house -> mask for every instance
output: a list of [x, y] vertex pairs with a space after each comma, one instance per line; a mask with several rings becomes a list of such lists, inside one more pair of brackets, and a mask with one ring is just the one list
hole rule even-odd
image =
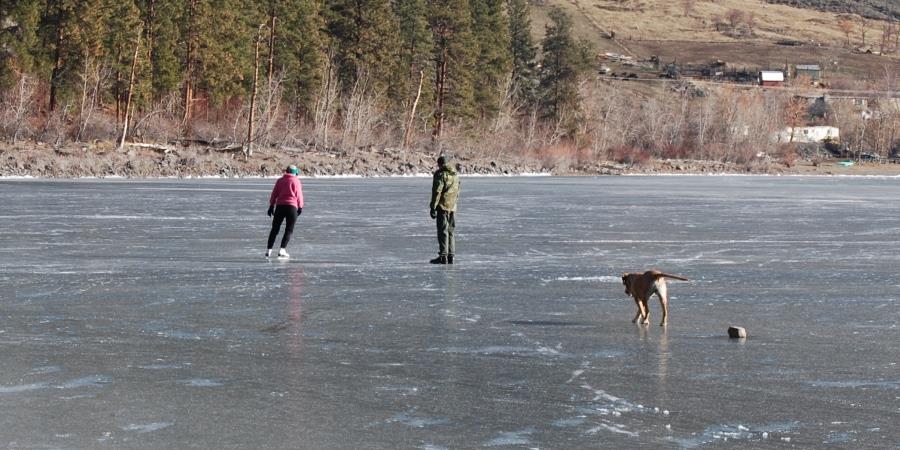
[[806, 127], [788, 127], [776, 133], [775, 140], [781, 143], [819, 143], [827, 141], [838, 141], [840, 138], [840, 133], [838, 128], [830, 126], [810, 126]]
[[783, 71], [768, 71], [764, 70], [759, 72], [759, 84], [763, 86], [774, 87], [780, 87], [784, 85], [785, 78]]
[[814, 82], [821, 81], [822, 75], [822, 71], [820, 66], [816, 64], [805, 64], [803, 65], [796, 65], [795, 70], [795, 76], [798, 77], [804, 76], [807, 77]]

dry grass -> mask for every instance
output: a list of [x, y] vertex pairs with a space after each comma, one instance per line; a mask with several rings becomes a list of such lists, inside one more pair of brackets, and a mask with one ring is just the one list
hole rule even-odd
[[[537, 5], [534, 26], [541, 31], [546, 21], [546, 11], [553, 6], [559, 7], [570, 14], [574, 22], [576, 34], [593, 41], [599, 39], [603, 33], [614, 31], [617, 38], [628, 40], [654, 39], [726, 42], [739, 40], [715, 30], [714, 17], [725, 17], [731, 9], [754, 15], [756, 40], [767, 41], [790, 39], [840, 46], [846, 41], [844, 33], [838, 27], [838, 14], [782, 5], [768, 4], [761, 0], [696, 0], [690, 14], [686, 16], [682, 0], [645, 0], [629, 2], [614, 0], [548, 0], [541, 5]], [[882, 22], [872, 20], [867, 37], [870, 41], [880, 33]], [[859, 35], [854, 35], [854, 42], [858, 39]]]
[[[900, 68], [898, 55], [883, 56], [853, 53], [846, 46], [846, 36], [838, 26], [838, 14], [766, 3], [761, 0], [694, 0], [690, 14], [686, 16], [683, 0], [547, 0], [533, 8], [533, 25], [536, 36], [543, 37], [550, 7], [560, 7], [572, 17], [575, 34], [591, 43], [599, 54], [606, 52], [629, 54], [641, 59], [656, 55], [664, 62], [708, 62], [718, 59], [737, 65], [778, 67], [787, 64], [818, 63], [827, 66], [826, 70], [842, 72], [851, 77], [864, 77], [869, 73], [881, 71], [884, 65]], [[715, 21], [725, 22], [729, 11], [740, 11], [744, 16], [753, 15], [753, 37], [738, 38], [716, 29]], [[867, 45], [877, 49], [884, 21], [870, 20], [866, 37]], [[802, 41], [805, 45], [796, 47], [775, 45], [782, 40]], [[853, 46], [860, 46], [860, 36], [858, 26], [851, 35]], [[616, 40], [606, 38], [611, 31], [615, 33]]]

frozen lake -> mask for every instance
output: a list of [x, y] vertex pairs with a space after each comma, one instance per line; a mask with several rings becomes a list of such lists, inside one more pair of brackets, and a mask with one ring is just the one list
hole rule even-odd
[[[660, 177], [540, 178], [464, 178], [457, 222], [458, 250], [456, 266], [429, 266], [436, 252], [433, 223], [428, 216], [429, 178], [303, 180], [307, 204], [290, 247], [293, 260], [266, 262], [263, 256], [269, 221], [265, 214], [272, 180], [0, 182], [0, 448], [426, 448], [711, 448], [715, 447], [900, 448], [900, 180], [893, 178]], [[649, 327], [631, 324], [635, 304], [624, 293], [620, 273], [655, 268], [689, 277], [691, 282], [671, 281], [670, 326], [659, 328], [660, 308], [654, 298]], [[728, 325], [745, 326], [750, 336], [745, 342], [727, 339]]]

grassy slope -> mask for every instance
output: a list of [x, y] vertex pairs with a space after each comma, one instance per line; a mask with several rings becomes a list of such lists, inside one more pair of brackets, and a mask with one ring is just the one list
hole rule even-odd
[[[766, 3], [762, 0], [696, 0], [691, 14], [686, 16], [682, 0], [546, 0], [533, 7], [533, 22], [537, 36], [542, 36], [549, 8], [558, 7], [568, 12], [574, 21], [576, 34], [592, 43], [598, 53], [611, 52], [631, 54], [643, 60], [657, 54], [665, 63], [677, 58], [679, 62], [704, 63], [719, 59], [735, 66], [763, 66], [778, 67], [787, 64], [817, 63], [828, 69], [833, 77], [861, 79], [882, 77], [886, 69], [900, 72], [900, 60], [896, 55], [886, 56], [859, 54], [846, 48], [846, 36], [838, 29], [836, 13]], [[754, 14], [756, 21], [754, 38], [736, 39], [715, 30], [713, 16], [724, 16], [732, 8]], [[872, 20], [867, 33], [867, 43], [877, 49], [883, 22]], [[786, 39], [800, 41], [806, 45], [795, 47], [776, 45], [777, 41]], [[860, 45], [860, 33], [854, 33], [852, 39], [854, 47]], [[615, 31], [616, 40], [605, 39], [604, 34]]]
[[859, 14], [867, 17], [879, 19], [885, 19], [891, 17], [900, 18], [900, 1], [896, 0], [767, 0], [768, 3], [793, 5], [802, 7], [834, 12]]

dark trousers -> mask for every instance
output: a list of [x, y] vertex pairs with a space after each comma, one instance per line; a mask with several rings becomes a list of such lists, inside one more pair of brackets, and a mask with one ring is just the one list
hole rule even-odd
[[436, 221], [437, 227], [437, 236], [440, 256], [455, 255], [455, 238], [454, 234], [455, 224], [455, 213], [450, 211], [445, 211], [438, 208]]
[[284, 233], [281, 242], [281, 248], [285, 248], [290, 240], [298, 217], [298, 211], [295, 206], [287, 205], [277, 205], [275, 209], [271, 229], [268, 240], [267, 249], [273, 248], [273, 245], [283, 222], [286, 222]]

